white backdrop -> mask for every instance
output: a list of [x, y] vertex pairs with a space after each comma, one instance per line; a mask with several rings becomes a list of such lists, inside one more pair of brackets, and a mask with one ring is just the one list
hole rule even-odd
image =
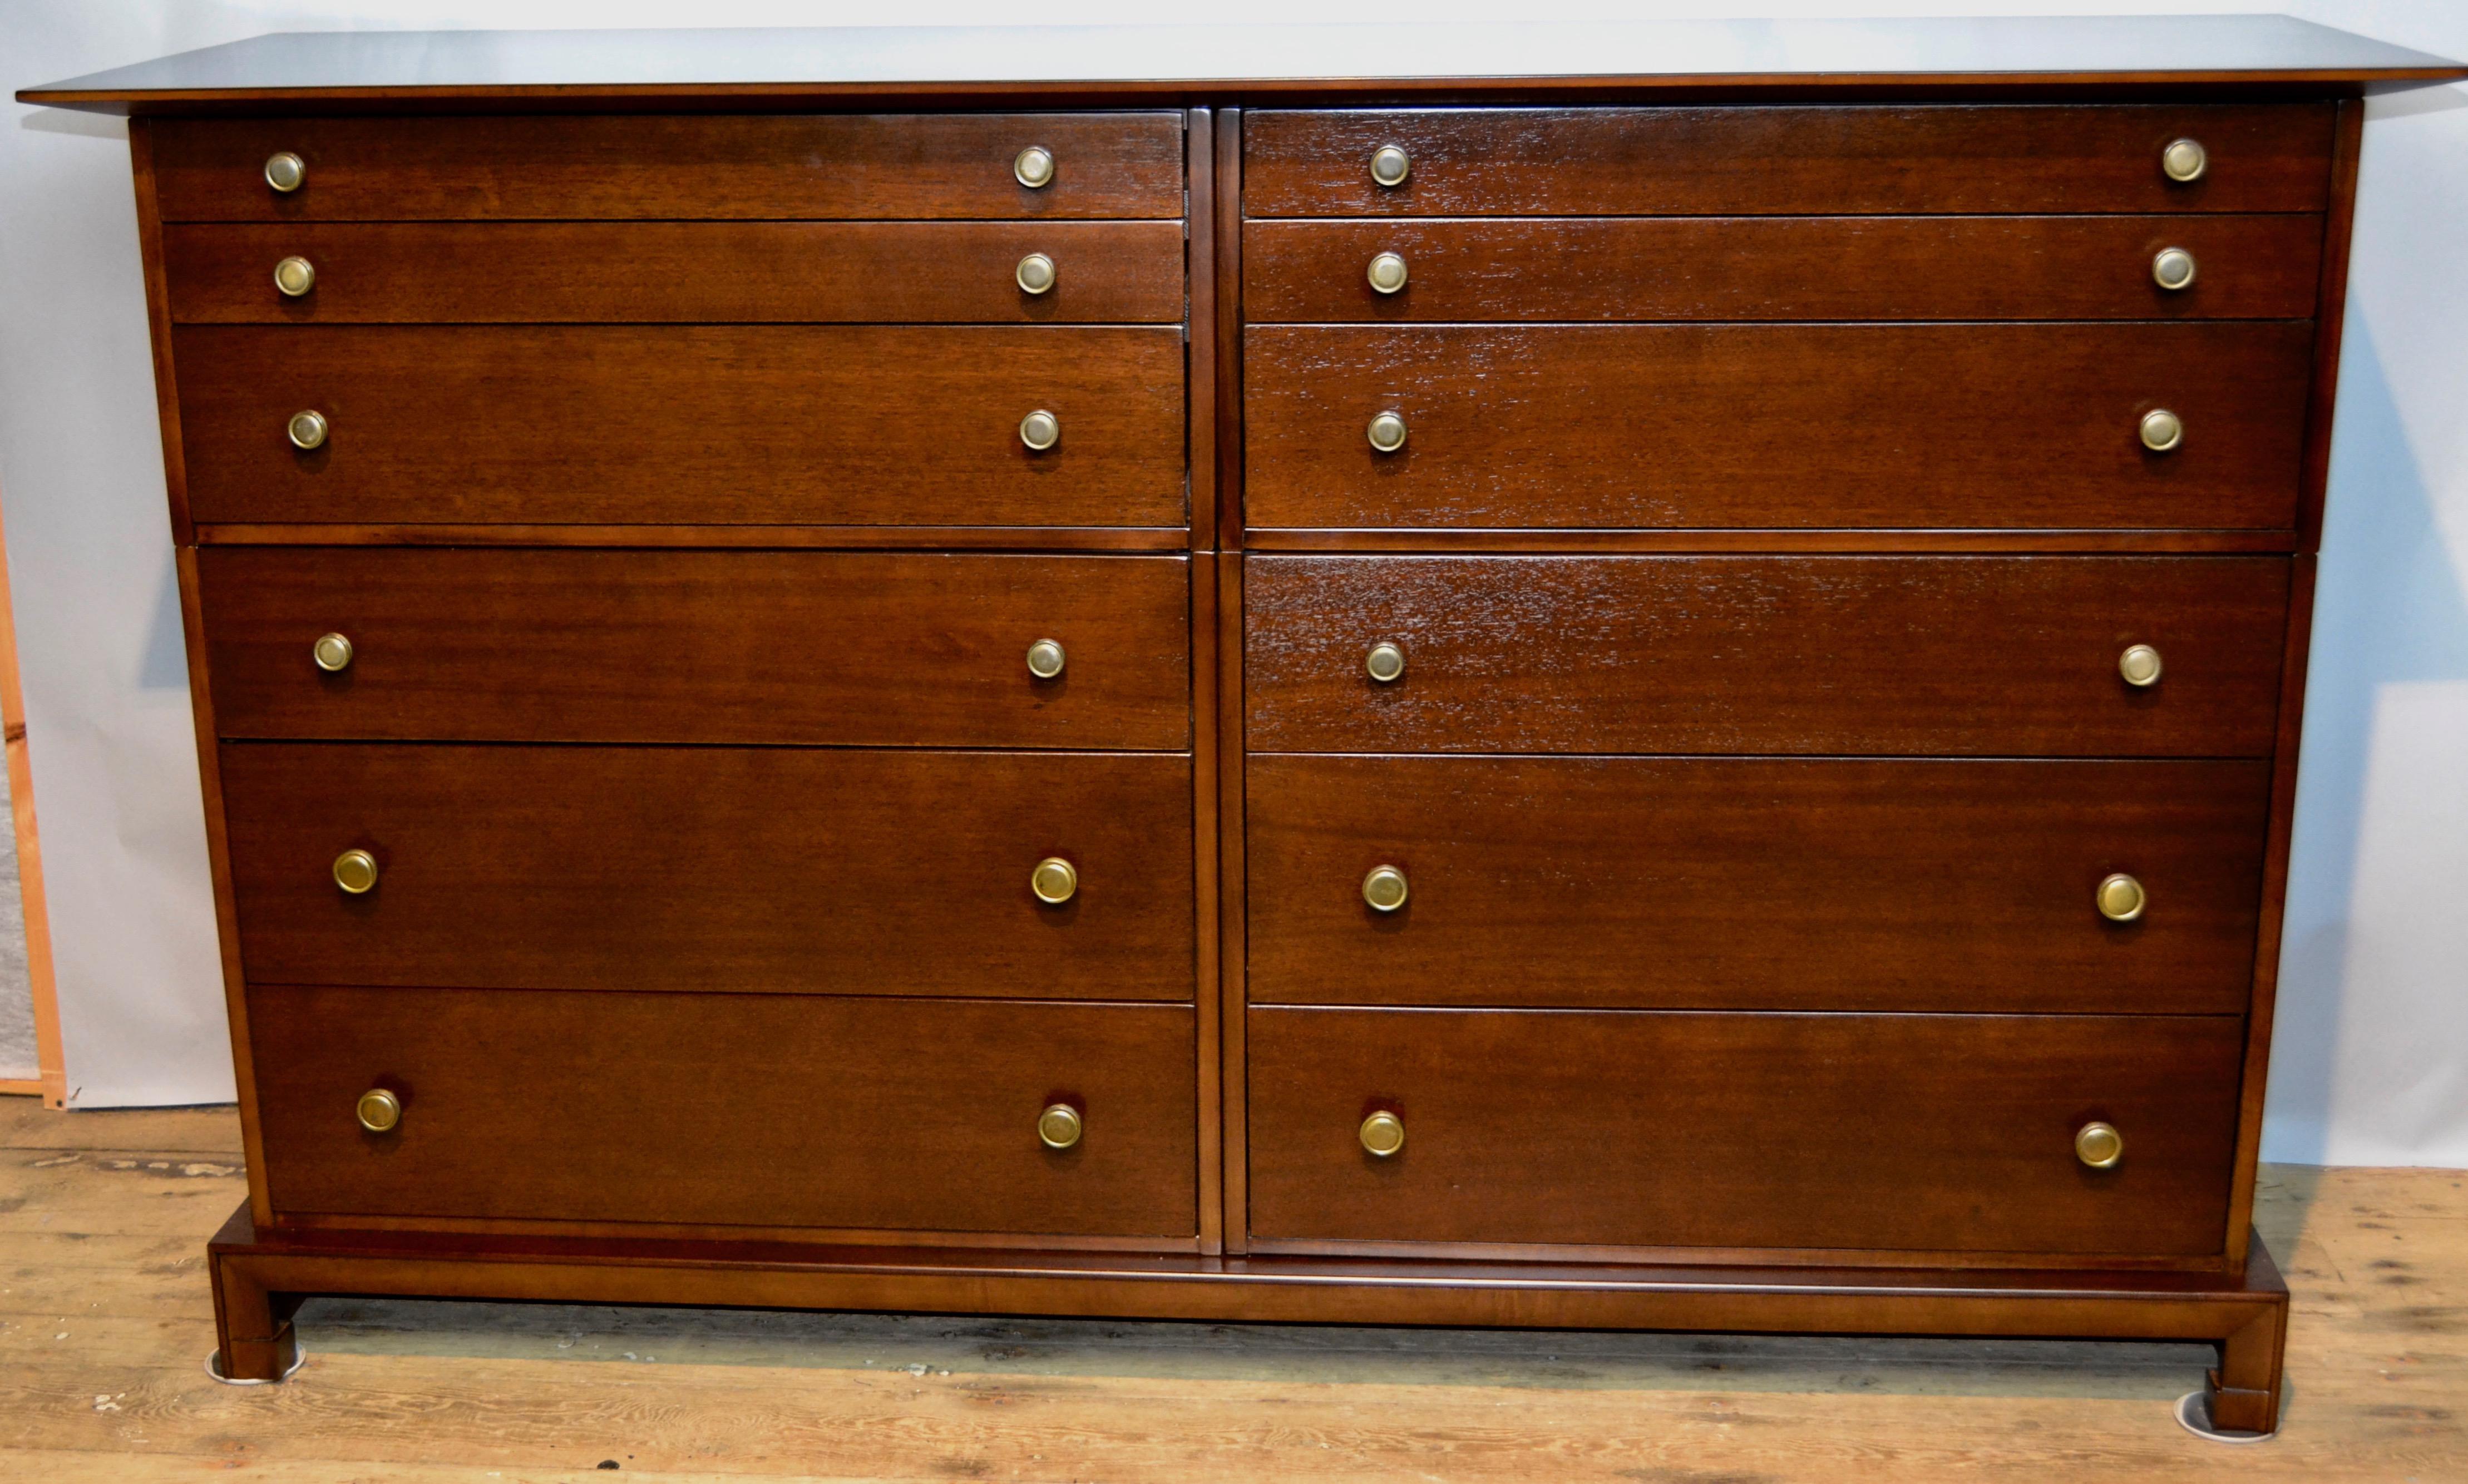
[[[2313, 1162], [2468, 1164], [2468, 94], [2452, 87], [2378, 102], [2369, 109], [2318, 618], [2265, 1157]], [[71, 1087], [76, 1106], [218, 1101], [232, 1096], [124, 132], [119, 122], [9, 104], [0, 141], [0, 467]], [[233, 0], [8, 0], [0, 6], [0, 80], [10, 89], [272, 31], [316, 29], [997, 22], [1018, 10], [977, 0], [909, 0], [896, 11], [839, 0], [383, 0], [298, 6]], [[2468, 56], [2468, 7], [2452, 0], [2291, 5], [2304, 16], [2451, 57]], [[1782, 3], [1733, 7], [1728, 14], [1806, 15], [2234, 11], [2248, 7], [2180, 0]], [[1726, 14], [1717, 0], [1606, 5], [1520, 0], [1520, 19]], [[1058, 23], [1175, 20], [1157, 0], [1056, 0], [1040, 18]], [[1365, 0], [1252, 0], [1259, 20], [1378, 19]], [[1497, 1], [1421, 0], [1417, 22], [1500, 18]]]

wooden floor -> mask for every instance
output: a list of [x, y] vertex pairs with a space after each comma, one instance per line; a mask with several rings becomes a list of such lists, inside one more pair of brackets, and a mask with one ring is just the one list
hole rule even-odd
[[0, 1479], [67, 1484], [187, 1479], [213, 1473], [284, 1481], [581, 1480], [617, 1470], [658, 1480], [829, 1479], [1617, 1481], [1621, 1484], [1850, 1484], [1940, 1478], [2468, 1481], [2468, 1176], [2454, 1172], [2265, 1167], [2258, 1221], [2296, 1291], [2288, 1404], [2280, 1437], [2252, 1447], [2203, 1443], [2177, 1428], [2170, 1404], [2199, 1383], [2208, 1347], [1772, 1338], [970, 1319], [325, 1299], [302, 1311], [307, 1366], [285, 1386], [225, 1388], [200, 1370], [213, 1340], [201, 1244], [245, 1191], [230, 1109], [59, 1113], [0, 1098]]

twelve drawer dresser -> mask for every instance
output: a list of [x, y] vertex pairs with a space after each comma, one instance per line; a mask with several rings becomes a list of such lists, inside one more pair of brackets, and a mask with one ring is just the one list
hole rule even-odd
[[297, 1297], [321, 1292], [1365, 1322], [2211, 1339], [2223, 1358], [2201, 1407], [2221, 1430], [2274, 1427], [2287, 1294], [2249, 1229], [2364, 95], [2461, 69], [2289, 20], [1383, 31], [278, 35], [19, 95], [127, 114], [251, 1195], [210, 1250], [225, 1375], [287, 1375]]

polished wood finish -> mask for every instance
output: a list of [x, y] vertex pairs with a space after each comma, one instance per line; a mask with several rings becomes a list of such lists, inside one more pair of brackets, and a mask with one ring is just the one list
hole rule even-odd
[[2306, 410], [2305, 446], [2300, 483], [2297, 526], [2304, 551], [2317, 550], [2320, 543], [2343, 326], [2345, 295], [2365, 111], [2362, 100], [2344, 100], [2340, 105], [2333, 169], [2334, 200], [2325, 217], [2316, 320], [2318, 326]]
[[[227, 547], [199, 553], [200, 588], [218, 727], [223, 737], [1179, 749], [1191, 745], [1188, 559], [953, 554]], [[314, 666], [309, 645], [331, 630], [353, 642], [351, 668], [330, 675]], [[1026, 650], [1040, 638], [1065, 647], [1063, 674], [1042, 681], [1027, 670]]]
[[[908, 751], [228, 743], [219, 758], [242, 960], [250, 982], [495, 988], [1191, 1000], [1194, 942], [1189, 760], [1181, 756]], [[1074, 864], [1080, 887], [1066, 903], [1049, 907], [1030, 892], [1032, 868], [1050, 856]], [[379, 882], [363, 897], [340, 892], [329, 872], [337, 854], [355, 847], [375, 856]]]
[[[1247, 741], [1254, 752], [1587, 752], [2260, 757], [2273, 751], [2289, 584], [2287, 561], [2269, 558], [1460, 558], [1250, 556], [1245, 605]], [[2118, 676], [2117, 655], [2134, 642], [2158, 646], [2167, 668], [2160, 684], [2137, 690]], [[1383, 639], [1405, 649], [1405, 677], [1383, 687], [1364, 674], [1363, 653]]]
[[[254, 547], [284, 546], [746, 549], [1175, 553], [1188, 550], [1188, 532], [1180, 527], [714, 525], [350, 524], [327, 523], [266, 524], [217, 522], [194, 528], [196, 546]], [[2251, 542], [2242, 549], [2271, 549]]]
[[[2311, 327], [2302, 321], [2243, 324], [1413, 327], [1252, 327], [1245, 335], [1246, 519], [1264, 528], [2288, 528], [2296, 521]], [[2182, 447], [2155, 455], [2137, 437], [2141, 415], [2159, 405], [2178, 411], [2188, 428]], [[1383, 409], [1402, 413], [1411, 435], [1400, 452], [1382, 456], [1365, 439], [1367, 420]]]
[[[1399, 109], [1253, 110], [1246, 142], [1245, 211], [1254, 217], [1374, 216], [1730, 215], [1734, 214], [2318, 212], [2327, 203], [2332, 105], [2051, 104]], [[2202, 140], [2211, 159], [2204, 178], [2189, 185], [2169, 181], [2159, 164], [2162, 149], [2184, 135]], [[1392, 144], [1407, 148], [1413, 168], [1403, 185], [1383, 190], [1367, 173], [1372, 150]]]
[[1186, 222], [1190, 245], [1186, 419], [1189, 494], [1191, 718], [1195, 1012], [1198, 1034], [1194, 1076], [1197, 1104], [1198, 1250], [1212, 1255], [1225, 1251], [1228, 1221], [1224, 1202], [1224, 1002], [1221, 918], [1213, 906], [1221, 890], [1220, 864], [1212, 843], [1224, 829], [1220, 810], [1225, 755], [1217, 706], [1220, 684], [1219, 634], [1226, 627], [1220, 610], [1215, 535], [1218, 523], [1218, 329], [1212, 263], [1217, 252], [1216, 118], [1210, 108], [1195, 108], [1185, 118], [1185, 168], [1190, 202]]

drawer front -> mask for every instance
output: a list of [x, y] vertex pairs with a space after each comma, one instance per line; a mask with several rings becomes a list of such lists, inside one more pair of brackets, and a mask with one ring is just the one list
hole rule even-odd
[[[1177, 527], [1185, 519], [1184, 347], [1178, 329], [1009, 327], [195, 327], [174, 331], [190, 508], [200, 522], [470, 522]], [[317, 410], [331, 429], [323, 446], [304, 454], [286, 435], [299, 410]], [[1055, 414], [1061, 437], [1042, 452], [1025, 446], [1018, 423], [1039, 409]]]
[[[2328, 203], [2334, 109], [2327, 103], [2270, 105], [1959, 105], [1258, 110], [1244, 118], [1244, 208], [1250, 217], [1963, 213], [2313, 212]], [[2161, 153], [2179, 138], [2195, 138], [2208, 156], [2205, 171], [2190, 184], [2169, 179]], [[1404, 183], [1385, 189], [1369, 174], [1372, 152], [1387, 145], [1406, 149], [1411, 167]]]
[[[1250, 1215], [1254, 1236], [1266, 1239], [2191, 1256], [2222, 1250], [2235, 1142], [2243, 1025], [2240, 1017], [1916, 1016], [1287, 1009], [1251, 1011], [1248, 1017]], [[2098, 1120], [2122, 1133], [2123, 1159], [2105, 1172], [2084, 1167], [2073, 1149], [2077, 1130]], [[1366, 1154], [1358, 1130], [1368, 1114], [1384, 1108], [1403, 1120], [1405, 1147], [1385, 1159]]]
[[[256, 985], [247, 993], [270, 1199], [285, 1214], [1189, 1237], [1196, 1229], [1193, 1018], [1188, 1008], [663, 994], [541, 993], [514, 996], [434, 989], [372, 990]], [[1036, 1131], [1042, 1108], [1068, 1102], [1085, 1117], [1079, 1144], [1048, 1150]], [[360, 1095], [379, 1086], [397, 1094], [402, 1117], [391, 1133], [370, 1134], [354, 1117]]]
[[[1254, 528], [2291, 528], [2297, 502], [2314, 329], [2306, 321], [2224, 324], [1877, 325], [1255, 328], [1245, 333], [1246, 520]], [[2165, 453], [2144, 446], [2141, 420], [2160, 407], [2179, 415], [2183, 436]], [[1368, 442], [1368, 424], [1385, 410], [1407, 423], [1405, 446], [1383, 454]]]
[[[1181, 756], [354, 744], [225, 743], [220, 752], [221, 787], [242, 966], [253, 983], [1189, 1000], [1193, 983], [1191, 763]], [[1053, 906], [1032, 892], [1032, 873], [1049, 856], [1072, 863], [1078, 890]], [[377, 884], [356, 897], [336, 886], [335, 861], [352, 849], [373, 856]]]
[[[654, 222], [650, 223], [170, 225], [164, 233], [165, 275], [175, 323], [928, 322], [1010, 324], [1111, 322], [1179, 323], [1184, 306], [1182, 224], [1167, 222], [919, 223]], [[273, 265], [296, 254], [314, 266], [314, 287], [294, 299], [276, 288]], [[1055, 266], [1051, 288], [1025, 293], [1016, 278], [1023, 257], [1041, 252]]]
[[[1657, 557], [1571, 558], [1251, 557], [1245, 559], [1246, 744], [1254, 751], [2264, 757], [2273, 751], [2289, 590], [2289, 563], [2278, 558]], [[2121, 651], [2139, 643], [2160, 651], [2161, 678], [2140, 689], [2121, 678]], [[1366, 674], [1367, 651], [1384, 641], [1403, 648], [1404, 675], [1383, 685]]]
[[[1179, 217], [1183, 210], [1183, 130], [1178, 113], [545, 117], [167, 119], [155, 123], [152, 169], [165, 221], [626, 219]], [[1015, 159], [1028, 147], [1044, 147], [1055, 160], [1051, 183], [1032, 190], [1015, 176]], [[270, 190], [263, 173], [270, 155], [286, 151], [301, 157], [306, 177], [290, 194]]]
[[[1248, 993], [1254, 1003], [1793, 1010], [2242, 1014], [2250, 995], [2272, 775], [2268, 761], [2062, 763], [1264, 756], [1246, 767]], [[2110, 922], [2094, 904], [2100, 883], [2119, 872], [2141, 883], [2147, 905], [2137, 921]], [[1385, 913], [1366, 905], [1361, 884], [1381, 865], [1406, 877], [1405, 903]]]
[[[1083, 557], [984, 554], [211, 547], [198, 552], [199, 599], [217, 732], [235, 738], [757, 743], [1180, 749], [1191, 740], [1187, 561], [1179, 557]], [[1063, 672], [1042, 680], [1029, 671], [1026, 651], [1041, 638], [1062, 644]], [[320, 670], [313, 647], [328, 632], [351, 641], [347, 669]]]
[[[2315, 215], [2193, 217], [1567, 218], [1252, 222], [1244, 228], [1244, 311], [1248, 322], [1746, 320], [2137, 320], [2198, 318], [2307, 318], [2315, 311], [2323, 220]], [[2172, 246], [2192, 254], [2198, 268], [2192, 285], [2162, 289], [2152, 272], [2155, 256]], [[1383, 252], [1405, 260], [1406, 285], [1387, 294], [1373, 288], [1368, 266]], [[251, 300], [273, 300], [271, 242], [246, 263]]]

